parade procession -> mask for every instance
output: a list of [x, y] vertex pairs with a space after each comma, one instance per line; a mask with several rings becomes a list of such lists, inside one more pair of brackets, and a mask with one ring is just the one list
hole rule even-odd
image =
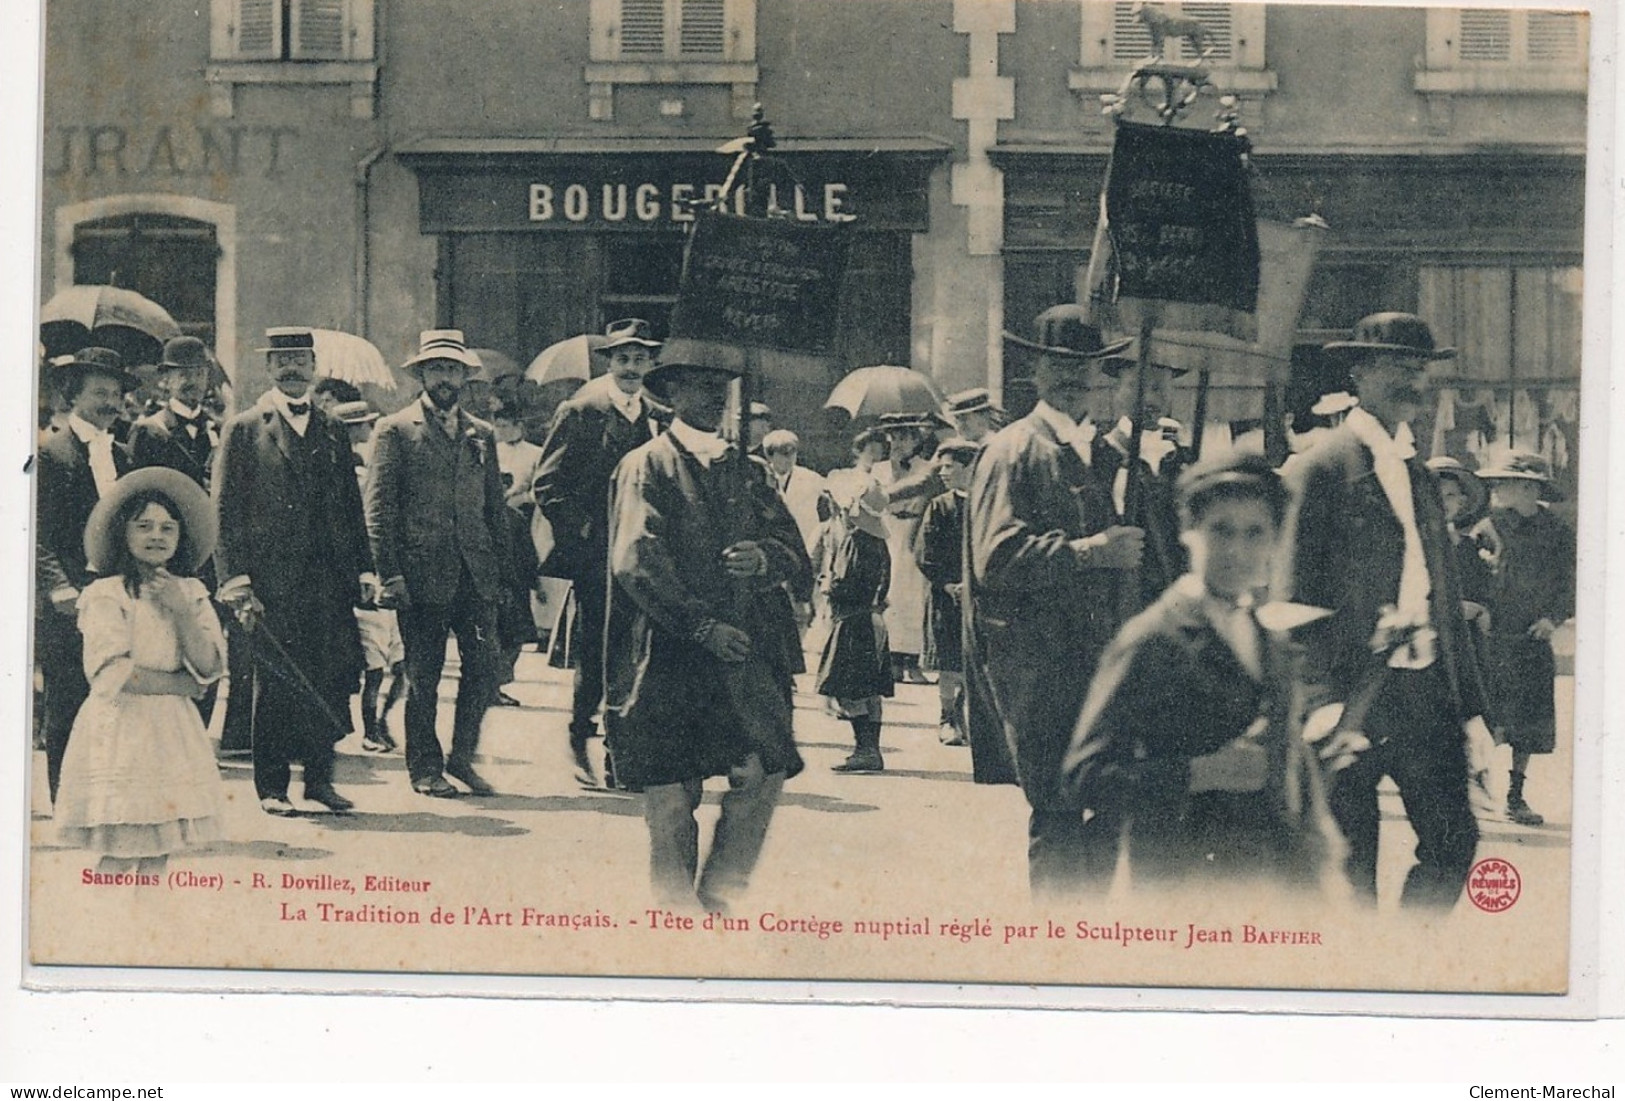
[[[1568, 918], [1577, 584], [1580, 242], [1586, 16], [1547, 9], [1381, 9], [1079, 0], [592, 0], [551, 12], [514, 0], [455, 5], [291, 0], [130, 7], [131, 34], [175, 54], [161, 80], [126, 74], [87, 97], [89, 0], [47, 5], [45, 207], [35, 460], [31, 892], [35, 962], [274, 968], [1478, 989], [1562, 984], [1563, 937], [1501, 978], [1468, 965]], [[91, 921], [172, 924], [184, 886], [218, 890], [218, 926], [196, 936], [95, 946]], [[424, 924], [516, 926], [532, 941], [452, 942], [386, 928]], [[641, 937], [751, 930], [762, 948], [638, 942]], [[1232, 940], [1251, 954], [1182, 965], [1178, 955]], [[858, 929], [903, 953], [824, 949]], [[1335, 78], [1315, 61], [1359, 41], [1356, 67]], [[1517, 99], [1520, 64], [1548, 76], [1536, 104]], [[546, 74], [504, 42], [548, 40]], [[1426, 967], [1381, 947], [1421, 935]], [[921, 940], [977, 945], [988, 954], [952, 958]]]

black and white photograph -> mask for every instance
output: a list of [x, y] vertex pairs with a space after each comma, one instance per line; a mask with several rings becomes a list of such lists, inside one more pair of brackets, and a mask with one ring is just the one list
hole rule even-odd
[[44, 14], [37, 297], [26, 955], [70, 987], [77, 969], [610, 979], [636, 978], [1554, 996], [1573, 994], [1575, 898], [1595, 901], [1595, 862], [1576, 862], [1577, 777], [1598, 754], [1575, 683], [1597, 673], [1582, 537], [1603, 513], [1580, 429], [1607, 363], [1586, 239], [1590, 67], [1602, 16], [1590, 9], [1090, 0], [46, 0]]

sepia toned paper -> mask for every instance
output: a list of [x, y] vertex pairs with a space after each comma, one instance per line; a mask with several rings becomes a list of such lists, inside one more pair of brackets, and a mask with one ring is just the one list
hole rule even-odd
[[[973, 784], [969, 749], [939, 743], [936, 687], [899, 683], [881, 731], [884, 773], [832, 774], [853, 741], [804, 673], [796, 679], [794, 731], [808, 768], [785, 785], [744, 903], [727, 912], [680, 912], [651, 901], [648, 833], [639, 796], [576, 785], [566, 744], [571, 679], [532, 646], [521, 651], [509, 691], [520, 703], [487, 712], [476, 760], [499, 794], [433, 800], [411, 790], [401, 753], [364, 753], [359, 730], [339, 743], [334, 784], [358, 806], [339, 816], [297, 799], [299, 818], [263, 814], [247, 756], [222, 757], [224, 839], [172, 858], [156, 877], [101, 875], [95, 855], [59, 843], [40, 751], [29, 760], [26, 957], [43, 981], [69, 987], [93, 968], [203, 972], [223, 986], [307, 974], [528, 978], [687, 979], [906, 984], [919, 1001], [950, 1000], [943, 985], [1531, 996], [1528, 1016], [1574, 992], [1576, 879], [1575, 842], [1587, 805], [1576, 797], [1575, 760], [1597, 732], [1575, 724], [1587, 655], [1571, 622], [1556, 634], [1556, 750], [1532, 759], [1525, 791], [1543, 826], [1485, 819], [1464, 896], [1447, 914], [1403, 912], [1397, 903], [1416, 841], [1398, 792], [1383, 786], [1377, 907], [1358, 906], [1335, 877], [1309, 897], [1226, 884], [1165, 893], [1136, 888], [1125, 860], [1110, 890], [1092, 899], [1035, 902], [1027, 886], [1027, 803], [1016, 786]], [[588, 277], [566, 266], [521, 272], [497, 254], [556, 213], [611, 248], [617, 230], [567, 192], [572, 180], [631, 182], [665, 154], [687, 159], [661, 192], [670, 201], [693, 162], [720, 181], [727, 158], [693, 159], [745, 129], [717, 87], [672, 82], [691, 115], [666, 124], [643, 83], [583, 80], [583, 67], [620, 64], [588, 51], [599, 2], [551, 15], [570, 41], [552, 46], [569, 79], [550, 77], [535, 94], [566, 121], [549, 131], [524, 99], [526, 60], [489, 49], [536, 14], [528, 4], [343, 5], [352, 57], [330, 60], [222, 58], [221, 25], [247, 3], [166, 9], [120, 4], [121, 63], [100, 36], [116, 21], [90, 0], [51, 0], [46, 7], [39, 301], [77, 282], [145, 278], [197, 314], [234, 390], [227, 415], [249, 408], [267, 386], [261, 331], [284, 324], [363, 333], [380, 349], [396, 387], [366, 391], [385, 414], [417, 399], [405, 362], [421, 330], [456, 325], [527, 366], [529, 297]], [[1241, 94], [1261, 181], [1307, 189], [1270, 201], [1332, 222], [1316, 270], [1342, 273], [1311, 293], [1298, 331], [1329, 342], [1341, 293], [1425, 315], [1441, 340], [1475, 350], [1446, 414], [1434, 408], [1423, 451], [1461, 449], [1475, 409], [1489, 430], [1552, 459], [1566, 522], [1583, 526], [1600, 501], [1582, 491], [1580, 393], [1607, 364], [1588, 354], [1581, 379], [1583, 210], [1577, 204], [1587, 163], [1585, 25], [1570, 60], [1541, 60], [1531, 84], [1498, 93], [1448, 56], [1443, 10], [1269, 7], [1258, 24], [1237, 4], [1234, 27], [1261, 27], [1273, 89]], [[948, 391], [994, 382], [1012, 405], [1023, 392], [1000, 329], [1028, 335], [1034, 309], [1082, 284], [1109, 131], [1093, 83], [1128, 66], [1078, 41], [1111, 5], [1040, 0], [922, 0], [873, 12], [904, 57], [919, 35], [921, 80], [940, 101], [885, 117], [890, 52], [865, 50], [838, 67], [835, 50], [769, 38], [803, 24], [851, 45], [829, 0], [756, 0], [752, 8], [760, 96], [785, 139], [822, 138], [843, 157], [867, 141], [897, 157], [895, 196], [823, 179], [783, 200], [801, 221], [888, 218], [889, 258], [913, 284], [902, 296], [901, 353]], [[824, 468], [844, 463], [844, 420], [813, 423], [835, 374], [768, 390]], [[557, 181], [510, 227], [472, 215], [486, 167]], [[1239, 442], [1264, 411], [1259, 381], [1218, 372], [1208, 418]], [[1400, 85], [1355, 107], [1309, 92], [1317, 51], [1354, 59], [1354, 86]], [[776, 94], [842, 81], [869, 107], [782, 108], [768, 98], [790, 65], [820, 75]], [[556, 311], [584, 333], [633, 310], [631, 290], [612, 305], [585, 299]], [[203, 226], [218, 254], [206, 288], [187, 282], [186, 234]], [[484, 67], [465, 96], [424, 77], [462, 51]], [[90, 270], [144, 233], [159, 239], [141, 261], [173, 272]], [[441, 739], [448, 742], [460, 670], [455, 651], [438, 690]], [[703, 860], [727, 784], [712, 778], [698, 815]], [[1507, 35], [1530, 58], [1531, 14], [1516, 9]], [[1076, 259], [1076, 282], [1053, 283], [1046, 250]], [[924, 132], [936, 141], [925, 169], [897, 151]], [[1313, 194], [1311, 185], [1357, 169], [1364, 187]], [[1492, 789], [1504, 799], [1511, 750], [1492, 753]], [[277, 65], [333, 67], [321, 78], [278, 79]], [[1375, 208], [1407, 198], [1413, 203], [1389, 231]], [[1014, 83], [1008, 115], [979, 80]], [[1367, 203], [1341, 238], [1337, 203]], [[1041, 36], [1063, 32], [1062, 60], [1045, 60]], [[441, 62], [421, 54], [436, 35], [455, 40]], [[1548, 166], [1558, 183], [1510, 199]], [[1189, 422], [1194, 391], [1181, 383], [1174, 412]], [[1391, 33], [1415, 39], [1403, 50], [1373, 44]], [[640, 149], [631, 176], [616, 141]], [[223, 698], [208, 733], [221, 738]]]

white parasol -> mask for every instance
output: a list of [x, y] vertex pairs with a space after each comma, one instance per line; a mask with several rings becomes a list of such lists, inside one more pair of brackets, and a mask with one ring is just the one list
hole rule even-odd
[[557, 342], [542, 350], [525, 369], [525, 378], [542, 385], [568, 380], [588, 381], [603, 370], [593, 371], [592, 352], [603, 345], [608, 338], [598, 334], [581, 334]]
[[339, 379], [357, 385], [370, 384], [387, 391], [394, 391], [397, 385], [395, 377], [378, 348], [365, 338], [346, 332], [316, 328], [312, 331], [316, 357], [316, 376]]

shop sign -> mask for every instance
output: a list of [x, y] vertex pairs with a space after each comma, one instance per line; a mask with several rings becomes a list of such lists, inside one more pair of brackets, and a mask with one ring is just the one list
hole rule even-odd
[[[471, 158], [418, 163], [420, 229], [425, 233], [470, 232], [646, 231], [684, 229], [720, 195], [731, 161], [718, 155], [679, 153], [667, 157], [602, 155], [539, 156], [492, 162]], [[927, 184], [932, 162], [880, 156], [818, 156], [787, 157], [779, 179], [757, 180], [757, 193], [788, 222], [806, 225], [852, 225], [861, 230], [929, 231]], [[742, 199], [728, 204], [734, 214], [745, 213]], [[760, 213], [758, 197], [751, 212]]]

